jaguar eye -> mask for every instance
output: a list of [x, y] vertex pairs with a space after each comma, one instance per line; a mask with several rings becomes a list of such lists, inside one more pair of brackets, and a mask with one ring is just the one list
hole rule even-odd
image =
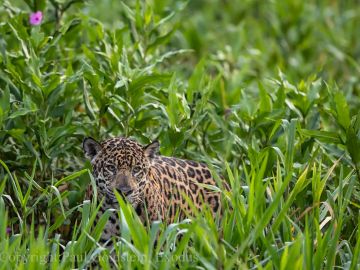
[[141, 171], [141, 167], [139, 166], [134, 166], [132, 170], [132, 174], [136, 174], [140, 172]]
[[114, 165], [110, 165], [106, 168], [113, 174], [116, 174], [117, 169], [116, 168]]

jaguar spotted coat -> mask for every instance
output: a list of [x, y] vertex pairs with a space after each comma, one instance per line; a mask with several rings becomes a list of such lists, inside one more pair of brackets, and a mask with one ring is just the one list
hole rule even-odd
[[[197, 209], [201, 210], [206, 202], [215, 216], [221, 207], [220, 194], [208, 188], [207, 185], [217, 185], [206, 164], [193, 161], [159, 155], [159, 143], [156, 141], [144, 147], [132, 139], [120, 137], [108, 139], [100, 143], [91, 138], [86, 138], [83, 143], [83, 149], [86, 155], [91, 161], [99, 199], [104, 199], [99, 214], [110, 208], [119, 208], [114, 192], [116, 190], [133, 206], [143, 222], [148, 221], [161, 220], [167, 223], [172, 223], [177, 215], [180, 220], [193, 213], [186, 197], [192, 202]], [[101, 241], [105, 242], [111, 237], [119, 234], [118, 214], [114, 212], [106, 225]]]

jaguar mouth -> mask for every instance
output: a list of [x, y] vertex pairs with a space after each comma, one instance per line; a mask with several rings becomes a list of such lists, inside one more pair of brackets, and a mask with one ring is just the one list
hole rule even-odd
[[127, 196], [131, 195], [133, 192], [134, 191], [130, 190], [122, 193], [126, 196]]
[[133, 192], [133, 190], [131, 189], [123, 189], [117, 188], [117, 191], [121, 194], [126, 197], [132, 194]]

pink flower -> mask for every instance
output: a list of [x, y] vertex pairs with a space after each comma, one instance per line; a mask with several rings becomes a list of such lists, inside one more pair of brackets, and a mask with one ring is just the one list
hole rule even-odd
[[9, 234], [10, 234], [12, 230], [10, 229], [12, 228], [8, 227], [6, 229], [6, 233]]
[[36, 11], [38, 12], [32, 13], [30, 15], [29, 21], [31, 25], [37, 25], [41, 24], [43, 16], [42, 12], [40, 11]]

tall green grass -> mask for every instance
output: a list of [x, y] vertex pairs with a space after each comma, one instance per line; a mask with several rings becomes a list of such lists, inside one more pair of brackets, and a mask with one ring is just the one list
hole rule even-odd
[[[97, 260], [102, 268], [149, 269], [197, 268], [204, 269], [360, 269], [359, 190], [360, 173], [359, 54], [360, 9], [356, 3], [349, 1], [244, 1], [236, 4], [228, 1], [40, 1], [18, 1], [3, 1], [0, 9], [0, 218], [0, 269], [65, 269], [90, 267], [93, 260]], [[83, 200], [86, 187], [95, 184], [81, 149], [81, 142], [85, 135], [100, 139], [120, 135], [133, 137], [144, 144], [155, 139], [160, 141], [162, 154], [207, 162], [213, 171], [223, 175], [231, 187], [229, 191], [222, 190], [223, 218], [214, 220], [206, 210], [195, 217], [166, 226], [158, 222], [143, 226], [133, 209], [119, 198], [120, 207], [121, 235], [116, 237], [113, 250], [107, 249], [98, 242], [111, 209], [95, 222], [99, 202]], [[40, 9], [45, 13], [42, 26], [29, 26], [29, 13]]]

